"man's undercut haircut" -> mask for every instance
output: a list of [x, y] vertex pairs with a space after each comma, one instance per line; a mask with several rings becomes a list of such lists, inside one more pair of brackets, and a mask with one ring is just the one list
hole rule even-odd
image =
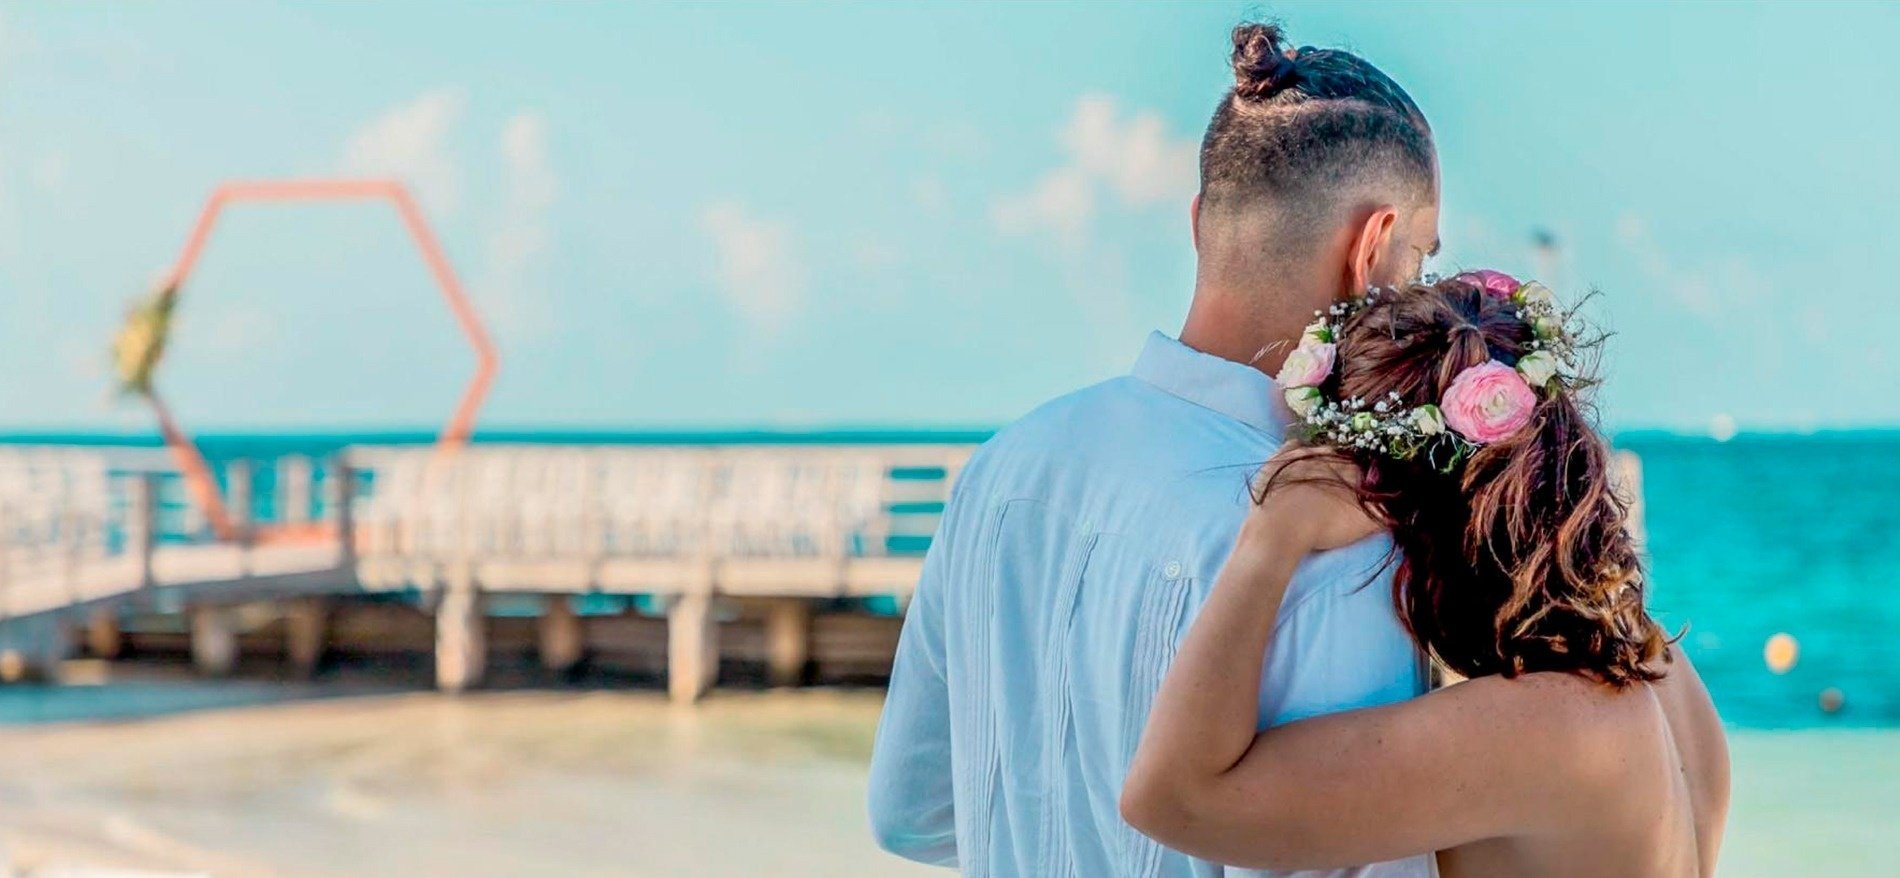
[[1202, 215], [1232, 217], [1260, 210], [1274, 221], [1276, 238], [1283, 247], [1312, 246], [1330, 227], [1342, 200], [1381, 184], [1405, 196], [1428, 197], [1435, 186], [1435, 158], [1429, 125], [1412, 99], [1396, 82], [1366, 60], [1344, 50], [1304, 47], [1294, 50], [1283, 48], [1284, 37], [1278, 25], [1251, 23], [1234, 28], [1232, 63], [1236, 84], [1223, 98], [1204, 137], [1200, 154]]

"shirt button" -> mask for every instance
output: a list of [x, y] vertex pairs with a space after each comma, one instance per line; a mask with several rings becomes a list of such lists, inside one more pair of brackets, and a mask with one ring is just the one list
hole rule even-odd
[[1172, 561], [1167, 563], [1164, 569], [1164, 576], [1167, 578], [1175, 578], [1181, 575], [1182, 569], [1182, 565], [1177, 561]]

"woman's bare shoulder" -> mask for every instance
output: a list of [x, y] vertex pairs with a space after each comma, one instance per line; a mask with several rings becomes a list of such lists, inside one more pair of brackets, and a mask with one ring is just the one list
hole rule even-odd
[[1581, 721], [1608, 721], [1643, 699], [1626, 697], [1640, 694], [1640, 687], [1616, 688], [1578, 674], [1565, 672], [1535, 672], [1513, 677], [1496, 675], [1458, 682], [1439, 691], [1447, 694], [1457, 693], [1469, 701], [1506, 706], [1515, 711], [1530, 711], [1554, 724], [1566, 725]]
[[1538, 672], [1511, 678], [1492, 676], [1457, 683], [1433, 694], [1454, 701], [1448, 708], [1478, 713], [1513, 730], [1513, 737], [1530, 755], [1579, 782], [1597, 781], [1607, 785], [1619, 785], [1631, 767], [1631, 754], [1660, 751], [1642, 744], [1660, 742], [1668, 733], [1664, 713], [1642, 684], [1619, 688], [1572, 673]]

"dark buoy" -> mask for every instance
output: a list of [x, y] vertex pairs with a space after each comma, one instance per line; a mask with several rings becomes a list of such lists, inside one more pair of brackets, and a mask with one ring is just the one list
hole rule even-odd
[[1838, 688], [1830, 687], [1825, 689], [1819, 694], [1818, 703], [1820, 708], [1824, 713], [1833, 714], [1838, 712], [1844, 707], [1845, 701], [1844, 693]]

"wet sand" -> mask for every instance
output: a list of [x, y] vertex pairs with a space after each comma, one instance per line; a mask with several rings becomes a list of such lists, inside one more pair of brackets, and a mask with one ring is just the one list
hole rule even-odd
[[877, 852], [863, 827], [864, 767], [881, 695], [874, 691], [723, 693], [696, 710], [674, 708], [653, 692], [501, 693], [454, 698], [418, 693], [232, 709], [123, 722], [0, 729], [0, 836], [18, 866], [30, 870], [60, 864], [205, 871], [222, 876], [853, 876], [942, 875]]
[[1733, 797], [1731, 819], [1721, 862], [1721, 878], [1788, 878], [1792, 876], [1900, 876], [1900, 728], [1860, 730], [1732, 731]]
[[[233, 876], [785, 876], [791, 878], [945, 875], [875, 851], [863, 827], [864, 770], [881, 696], [876, 690], [815, 690], [718, 693], [698, 709], [676, 709], [652, 691], [502, 692], [454, 698], [416, 692], [208, 710], [153, 718], [0, 728], [0, 842], [29, 876], [59, 865], [114, 866]], [[1735, 732], [1736, 798], [1722, 872], [1725, 878], [1900, 874], [1900, 731]]]

